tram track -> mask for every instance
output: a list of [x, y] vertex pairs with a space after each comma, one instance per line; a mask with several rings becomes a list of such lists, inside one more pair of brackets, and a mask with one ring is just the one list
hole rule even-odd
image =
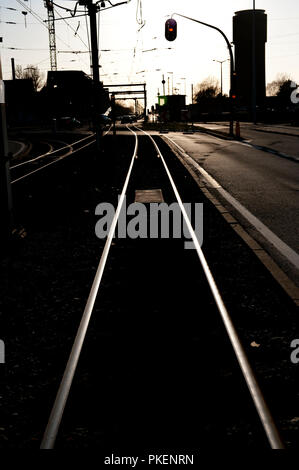
[[[243, 348], [213, 277], [211, 270], [206, 260], [184, 207], [182, 199], [170, 171], [157, 142], [148, 133], [142, 132], [150, 140], [155, 152], [155, 157], [151, 157], [151, 171], [146, 174], [143, 164], [144, 157], [139, 148], [138, 142], [140, 129], [134, 127], [135, 130], [127, 126], [134, 135], [135, 144], [129, 167], [118, 203], [117, 207], [90, 292], [62, 381], [60, 385], [44, 436], [41, 448], [53, 448], [70, 391], [89, 324], [96, 302], [101, 302], [101, 295], [97, 301], [98, 294], [107, 261], [109, 261], [109, 252], [112, 244], [114, 232], [120, 215], [126, 194], [131, 195], [138, 189], [137, 184], [145, 184], [145, 178], [157, 169], [157, 165], [160, 166], [160, 172], [164, 171], [163, 181], [168, 180], [168, 189], [162, 187], [162, 191], [166, 194], [174, 193], [170, 202], [177, 200], [194, 244], [200, 262], [196, 272], [205, 272], [206, 282], [202, 280], [203, 274], [199, 275], [202, 282], [206, 285], [205, 290], [209, 285], [214, 302], [221, 317], [243, 375], [246, 382], [268, 440], [272, 448], [284, 448], [280, 437]], [[137, 252], [141, 258], [150, 261], [144, 250], [149, 249], [152, 253], [152, 248], [141, 246], [136, 240]], [[133, 314], [133, 318], [128, 322], [138, 336], [138, 329], [143, 323], [139, 318], [137, 328], [133, 319], [138, 319]], [[189, 320], [195, 321], [194, 325], [198, 326], [195, 313], [195, 317], [188, 315]], [[184, 267], [183, 256], [181, 252], [178, 257]], [[150, 330], [151, 334], [155, 334], [155, 327], [151, 325]], [[133, 249], [135, 243], [131, 240], [129, 251]], [[156, 249], [160, 252], [161, 248], [154, 244], [154, 253]], [[137, 433], [128, 425], [135, 438]], [[172, 248], [178, 249], [178, 245], [170, 243]], [[165, 320], [162, 320], [162, 329], [166, 328]], [[162, 269], [162, 266], [157, 266], [166, 274], [167, 270]], [[162, 305], [166, 307], [167, 303], [164, 298]], [[159, 320], [155, 314], [153, 322]], [[161, 343], [160, 348], [165, 353], [164, 347]], [[190, 430], [195, 431], [194, 422]], [[164, 239], [162, 252], [166, 247]], [[148, 427], [153, 431], [152, 424]], [[139, 166], [136, 171], [136, 161]], [[75, 405], [71, 410], [77, 410]], [[124, 324], [121, 320], [121, 325], [125, 328]], [[194, 385], [198, 386], [196, 379]], [[167, 317], [169, 322], [169, 311]], [[108, 325], [111, 321], [107, 319]], [[111, 330], [108, 335], [113, 334]], [[170, 340], [166, 340], [167, 345]]]
[[[92, 134], [79, 140], [69, 144], [64, 143], [59, 141], [60, 145], [62, 143], [63, 145], [54, 150], [51, 150], [47, 152], [42, 154], [19, 163], [14, 164], [10, 167], [10, 171], [12, 175], [11, 185], [25, 179], [33, 175], [57, 162], [62, 160], [69, 156], [85, 149], [97, 141], [94, 138], [95, 134]], [[62, 155], [58, 154], [63, 151]], [[90, 141], [86, 143], [89, 139]]]

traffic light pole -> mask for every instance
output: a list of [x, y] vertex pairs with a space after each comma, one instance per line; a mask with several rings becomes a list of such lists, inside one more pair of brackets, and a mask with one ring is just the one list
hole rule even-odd
[[1, 57], [0, 58], [0, 132], [1, 136], [0, 141], [0, 212], [1, 222], [0, 241], [5, 243], [9, 239], [12, 227], [12, 197], [9, 167], [8, 152], [8, 142], [6, 118], [5, 99], [5, 95], [4, 82], [2, 78], [2, 74]]
[[234, 113], [233, 98], [235, 90], [234, 89], [235, 83], [234, 79], [235, 75], [235, 71], [234, 60], [233, 54], [232, 47], [227, 37], [222, 30], [214, 26], [187, 16], [182, 15], [174, 12], [171, 16], [173, 17], [175, 15], [195, 22], [211, 28], [217, 30], [224, 38], [228, 48], [230, 56], [230, 90], [229, 94], [230, 98], [230, 135], [233, 136], [234, 134], [233, 128], [234, 124]]
[[252, 23], [252, 105], [253, 123], [257, 125], [257, 120], [256, 103], [257, 99], [256, 92], [256, 18], [255, 11], [256, 13], [255, 4], [255, 0], [253, 0], [253, 5], [252, 16], [253, 14]]

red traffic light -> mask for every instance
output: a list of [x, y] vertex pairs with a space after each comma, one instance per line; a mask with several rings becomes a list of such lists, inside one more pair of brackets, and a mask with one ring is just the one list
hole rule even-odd
[[165, 38], [169, 41], [173, 41], [176, 39], [177, 35], [177, 24], [176, 20], [172, 19], [168, 19], [165, 24]]

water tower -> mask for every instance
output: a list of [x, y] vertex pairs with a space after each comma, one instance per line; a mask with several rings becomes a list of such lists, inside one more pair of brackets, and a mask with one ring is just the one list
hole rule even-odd
[[[255, 37], [255, 56], [256, 96], [256, 104], [260, 106], [265, 103], [266, 89], [265, 64], [265, 45], [267, 41], [267, 17], [265, 10], [257, 9], [255, 10], [245, 10], [235, 12], [233, 19], [233, 39], [235, 50], [235, 64], [237, 76], [236, 89], [237, 93], [238, 103], [249, 108], [252, 106], [253, 78], [253, 38]], [[255, 30], [255, 35], [253, 33]]]

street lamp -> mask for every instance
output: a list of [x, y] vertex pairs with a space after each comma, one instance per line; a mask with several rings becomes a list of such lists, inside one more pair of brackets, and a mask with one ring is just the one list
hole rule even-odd
[[174, 91], [173, 86], [173, 72], [168, 72], [166, 73], [171, 74], [172, 78], [172, 96]]
[[220, 28], [190, 17], [185, 16], [178, 13], [173, 13], [172, 16], [176, 15], [203, 25], [218, 31], [223, 37], [227, 45], [229, 51], [230, 59], [230, 94], [229, 92], [230, 98], [230, 128], [229, 132], [232, 137], [233, 135], [234, 112], [233, 98], [234, 100], [236, 97], [234, 89], [235, 66], [234, 62], [234, 58], [231, 44], [224, 32]]
[[222, 64], [229, 60], [230, 59], [228, 59], [221, 61], [213, 59], [214, 62], [216, 62], [220, 63], [221, 67], [221, 96], [223, 96], [223, 79]]
[[182, 77], [179, 79], [184, 80], [184, 93], [186, 97], [186, 77]]
[[179, 82], [177, 82], [176, 85], [175, 89], [178, 93], [175, 94], [180, 94], [181, 83]]

